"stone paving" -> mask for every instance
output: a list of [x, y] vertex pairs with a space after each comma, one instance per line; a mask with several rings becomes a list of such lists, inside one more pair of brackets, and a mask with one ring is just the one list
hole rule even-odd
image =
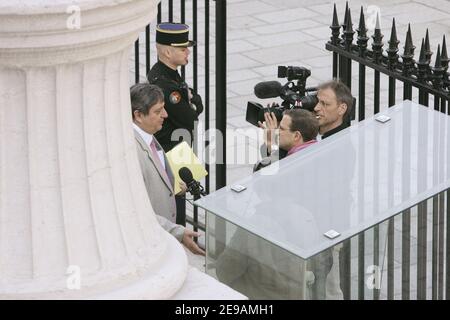
[[[245, 121], [246, 102], [250, 100], [265, 104], [270, 101], [257, 99], [253, 93], [254, 85], [261, 81], [275, 80], [285, 83], [286, 79], [277, 79], [277, 66], [282, 65], [303, 66], [311, 69], [312, 74], [306, 85], [313, 86], [332, 77], [332, 54], [324, 48], [331, 34], [329, 26], [332, 20], [333, 2], [337, 5], [339, 23], [343, 23], [345, 0], [227, 0], [227, 127], [231, 130], [242, 129], [237, 133], [242, 139], [227, 142], [227, 149], [235, 148], [230, 154], [252, 153], [257, 155], [260, 142], [248, 133], [255, 128]], [[381, 26], [385, 45], [389, 39], [392, 20], [395, 16], [398, 37], [400, 41], [399, 52], [402, 54], [408, 23], [411, 24], [413, 42], [416, 47], [414, 58], [418, 59], [421, 39], [425, 36], [426, 29], [429, 28], [431, 50], [436, 53], [438, 44], [442, 43], [442, 36], [446, 34], [448, 50], [450, 47], [450, 0], [389, 0], [367, 1], [349, 1], [354, 29], [358, 27], [360, 7], [363, 6], [368, 26], [375, 25], [375, 12], [379, 9]], [[200, 94], [204, 97], [205, 80], [204, 23], [205, 1], [198, 1], [198, 87]], [[215, 1], [210, 1], [210, 90], [210, 119], [212, 128], [215, 122], [215, 47], [214, 20]], [[252, 173], [253, 162], [227, 165], [227, 184], [230, 184]], [[366, 86], [366, 117], [373, 115], [373, 73], [368, 70]], [[140, 37], [141, 44], [140, 57], [141, 81], [145, 81], [145, 56], [144, 45], [145, 37], [143, 32]], [[387, 106], [387, 77], [381, 76], [381, 106]], [[186, 1], [186, 22], [192, 26], [192, 1]], [[353, 71], [352, 92], [357, 96], [358, 89], [357, 72]], [[155, 63], [154, 40], [154, 26], [152, 26], [151, 45], [151, 63]], [[130, 60], [130, 84], [134, 82], [134, 54]], [[204, 261], [190, 255], [190, 262], [201, 269]], [[192, 62], [186, 69], [186, 76], [188, 83], [192, 84]], [[178, 1], [175, 5], [174, 21], [181, 21], [178, 13]], [[397, 102], [401, 101], [402, 86], [398, 86]], [[214, 186], [214, 166], [211, 166], [210, 175]], [[228, 163], [237, 163], [228, 156]], [[167, 1], [163, 0], [163, 8], [167, 8]], [[205, 125], [203, 115], [199, 125]], [[163, 13], [163, 21], [167, 20], [167, 15]], [[373, 30], [369, 30], [369, 35], [373, 35]], [[433, 65], [435, 53], [432, 59]]]

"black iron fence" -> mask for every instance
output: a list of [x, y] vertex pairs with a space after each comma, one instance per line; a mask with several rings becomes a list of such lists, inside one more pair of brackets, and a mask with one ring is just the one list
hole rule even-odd
[[[352, 92], [358, 96], [357, 108], [353, 109], [352, 120], [357, 117], [357, 121], [364, 120], [367, 110], [372, 106], [374, 114], [380, 112], [381, 74], [388, 79], [388, 107], [393, 106], [396, 101], [397, 86], [403, 86], [403, 99], [413, 100], [413, 90], [418, 90], [418, 103], [427, 106], [432, 104], [435, 110], [450, 114], [450, 75], [448, 71], [449, 57], [448, 59], [445, 34], [442, 43], [438, 47], [433, 64], [428, 29], [421, 43], [419, 58], [415, 60], [415, 47], [412, 40], [412, 31], [409, 25], [403, 49], [400, 53], [395, 21], [393, 18], [390, 37], [385, 48], [378, 17], [373, 35], [369, 37], [362, 6], [360, 15], [358, 29], [354, 29], [350, 10], [347, 3], [343, 24], [339, 24], [336, 7], [334, 7], [330, 41], [326, 45], [326, 49], [333, 52], [333, 78], [339, 78], [352, 89], [352, 64], [358, 65], [358, 92]], [[450, 191], [447, 190], [427, 201], [422, 202], [418, 206], [403, 212], [400, 220], [392, 218], [387, 222], [387, 272], [386, 299], [396, 299], [397, 288], [401, 288], [401, 299], [444, 299], [450, 299], [450, 269], [448, 263], [450, 256], [450, 243], [448, 235], [450, 231]], [[366, 243], [365, 234], [357, 236], [357, 246], [353, 245], [351, 240], [344, 242], [341, 280], [345, 299], [355, 298], [364, 299], [370, 298], [365, 293], [365, 266]], [[373, 265], [380, 265], [380, 229], [376, 227], [371, 231], [373, 238]], [[374, 70], [373, 106], [366, 105], [367, 68]], [[358, 286], [352, 286], [352, 260], [352, 249], [357, 251]], [[401, 234], [401, 261], [395, 262], [394, 258], [395, 246], [395, 239], [399, 239], [398, 234]], [[411, 230], [412, 209], [417, 220], [417, 229]], [[427, 235], [431, 231], [431, 250], [427, 250]], [[380, 290], [375, 288], [372, 299], [380, 299]], [[400, 263], [401, 267], [400, 275], [395, 275], [395, 263]], [[414, 245], [412, 245], [412, 231], [417, 231]], [[417, 296], [411, 296], [413, 283]], [[415, 279], [411, 278], [411, 268], [414, 267]], [[411, 248], [416, 250], [416, 258], [412, 257]], [[427, 259], [431, 254], [431, 263], [427, 265]], [[431, 230], [427, 229], [430, 220], [432, 225]], [[431, 296], [427, 295], [428, 289], [431, 289]], [[428, 265], [431, 265], [431, 278], [429, 270]], [[372, 38], [370, 49], [368, 42]]]
[[[403, 99], [412, 99], [413, 88], [417, 88], [419, 92], [419, 103], [428, 106], [430, 99], [434, 100], [434, 108], [443, 112], [450, 112], [447, 106], [450, 99], [450, 83], [448, 70], [449, 60], [447, 53], [446, 40], [444, 35], [442, 45], [438, 46], [434, 66], [431, 60], [433, 53], [430, 49], [428, 30], [422, 42], [418, 61], [414, 60], [415, 47], [413, 43], [411, 27], [408, 27], [403, 53], [399, 54], [399, 41], [397, 35], [395, 19], [393, 19], [390, 37], [386, 50], [382, 49], [385, 45], [378, 21], [372, 37], [371, 49], [369, 49], [368, 43], [370, 39], [367, 33], [363, 8], [361, 10], [359, 25], [355, 32], [352, 21], [351, 12], [347, 6], [345, 12], [344, 23], [340, 25], [338, 19], [335, 5], [333, 15], [333, 20], [331, 26], [331, 39], [326, 45], [326, 49], [333, 52], [333, 77], [340, 79], [351, 88], [352, 76], [352, 60], [359, 64], [358, 109], [358, 120], [363, 120], [365, 116], [366, 106], [365, 100], [366, 68], [374, 69], [374, 102], [373, 109], [375, 114], [380, 111], [380, 74], [384, 74], [389, 78], [388, 105], [391, 106], [395, 104], [396, 92], [396, 81], [403, 83]], [[356, 32], [357, 38], [353, 39]]]

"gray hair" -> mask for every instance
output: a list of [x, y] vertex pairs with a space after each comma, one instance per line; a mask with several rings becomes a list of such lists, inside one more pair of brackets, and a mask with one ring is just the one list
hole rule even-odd
[[161, 88], [155, 85], [147, 83], [139, 83], [134, 85], [130, 88], [132, 116], [134, 120], [134, 112], [138, 111], [147, 116], [152, 107], [156, 104], [160, 102], [164, 101], [164, 96], [163, 92]]

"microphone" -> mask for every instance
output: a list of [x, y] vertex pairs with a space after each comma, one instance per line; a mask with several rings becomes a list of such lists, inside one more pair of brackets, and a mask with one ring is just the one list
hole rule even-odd
[[200, 182], [194, 180], [192, 173], [190, 169], [186, 167], [181, 167], [178, 172], [180, 177], [187, 186], [188, 190], [187, 191], [191, 193], [194, 197], [195, 198], [200, 198], [200, 195], [206, 196], [207, 195], [200, 183]]
[[281, 83], [277, 81], [268, 81], [264, 82], [261, 82], [255, 85], [254, 89], [254, 93], [258, 98], [262, 99], [279, 97], [281, 93], [282, 87]]

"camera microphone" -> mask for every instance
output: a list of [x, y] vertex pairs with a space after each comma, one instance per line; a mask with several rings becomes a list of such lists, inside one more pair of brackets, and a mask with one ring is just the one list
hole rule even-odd
[[181, 179], [187, 186], [187, 191], [191, 193], [194, 197], [195, 198], [200, 198], [200, 195], [205, 196], [207, 195], [204, 189], [198, 181], [194, 180], [192, 173], [190, 169], [186, 167], [183, 167], [179, 169], [179, 175]]
[[276, 81], [264, 81], [266, 82], [261, 82], [255, 85], [254, 89], [254, 93], [259, 99], [274, 98], [279, 97], [282, 89], [282, 86], [280, 82]]

